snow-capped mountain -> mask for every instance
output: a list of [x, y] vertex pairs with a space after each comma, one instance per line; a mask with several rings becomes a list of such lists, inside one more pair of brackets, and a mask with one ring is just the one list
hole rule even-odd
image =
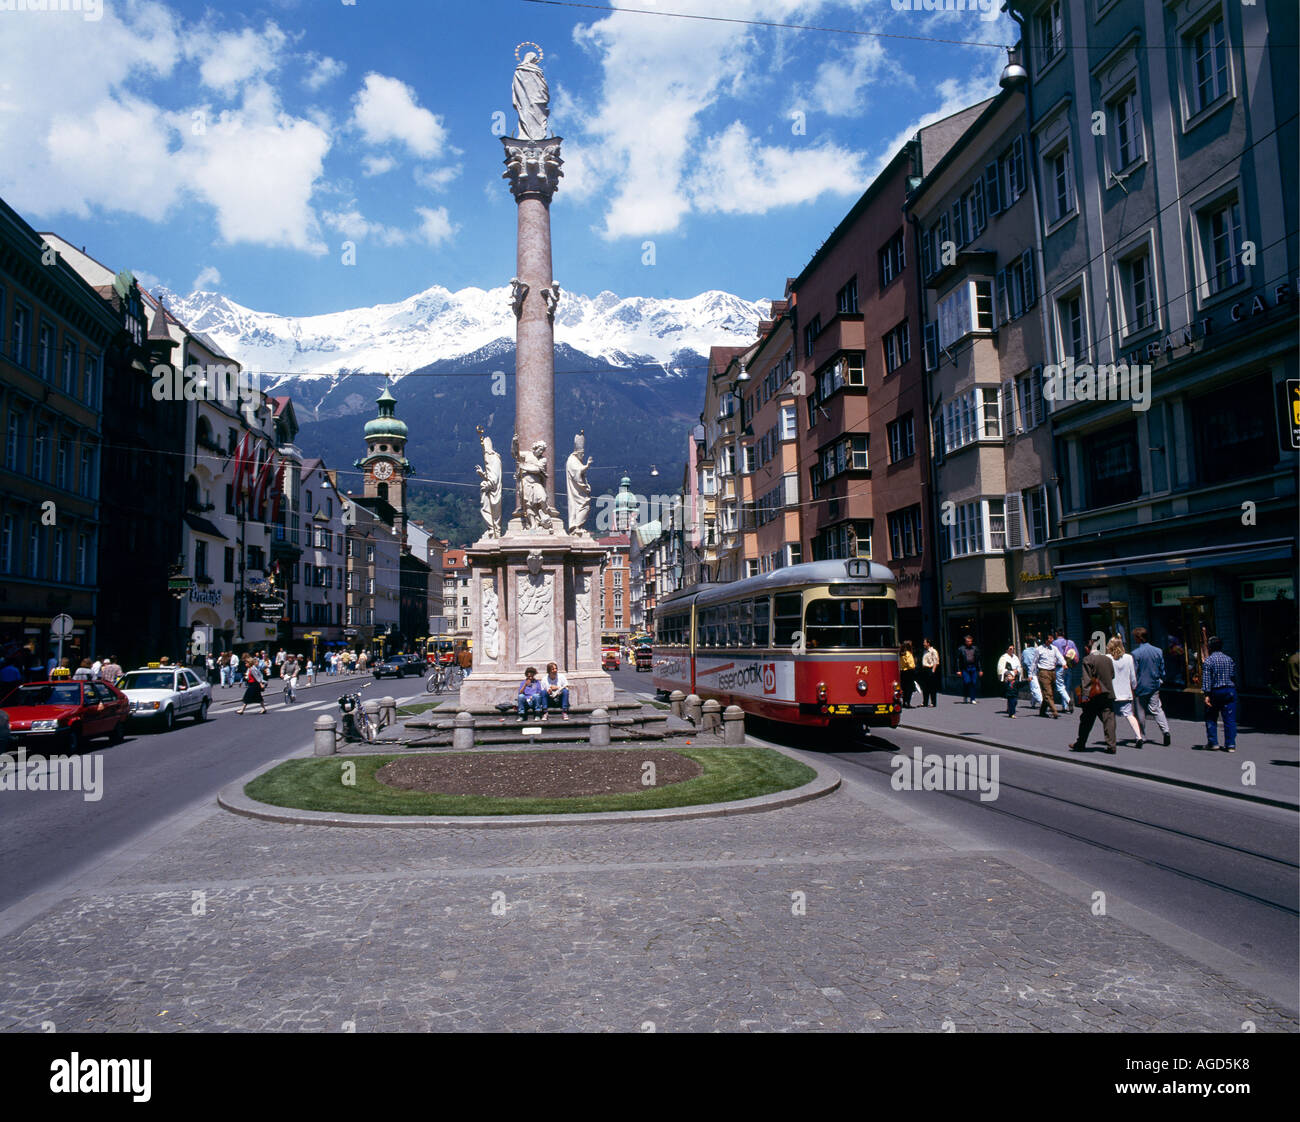
[[[182, 297], [160, 287], [155, 294], [191, 329], [205, 333], [249, 370], [278, 374], [388, 373], [397, 378], [435, 362], [480, 351], [498, 340], [513, 345], [515, 322], [509, 303], [510, 288], [449, 290], [436, 286], [400, 302], [297, 318], [249, 309], [217, 293], [198, 292]], [[622, 298], [607, 290], [594, 298], [562, 291], [556, 322], [556, 342], [616, 366], [669, 364], [684, 352], [706, 356], [713, 345], [738, 345], [755, 339], [757, 322], [769, 312], [767, 303], [751, 303], [722, 291], [708, 291], [690, 299]]]

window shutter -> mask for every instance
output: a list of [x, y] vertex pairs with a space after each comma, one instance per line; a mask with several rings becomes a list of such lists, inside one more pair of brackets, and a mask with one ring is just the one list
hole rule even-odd
[[1045, 418], [1045, 404], [1043, 390], [1043, 367], [1041, 364], [1034, 367], [1031, 375], [1034, 389], [1033, 412], [1033, 426], [1041, 424]]
[[926, 230], [922, 232], [922, 264], [924, 277], [927, 278], [934, 273], [933, 262], [932, 237], [930, 230]]
[[974, 182], [972, 189], [972, 206], [974, 225], [971, 237], [978, 237], [983, 231], [987, 224], [987, 216], [985, 194], [983, 180], [978, 177]]
[[1011, 320], [1010, 308], [1007, 299], [1007, 270], [998, 270], [996, 277], [996, 306], [1001, 322], [1005, 323]]
[[1000, 204], [998, 166], [996, 161], [986, 165], [984, 173], [984, 192], [986, 199], [987, 211], [990, 216], [999, 213], [1002, 208]]
[[927, 370], [935, 370], [938, 365], [938, 348], [937, 321], [930, 321], [924, 325], [924, 341], [925, 363]]
[[952, 240], [948, 213], [944, 213], [940, 217], [938, 225], [939, 239], [940, 244], [935, 247], [936, 261], [936, 270], [942, 267], [943, 261], [944, 243]]
[[1017, 199], [1026, 189], [1026, 176], [1024, 142], [1022, 135], [1016, 137], [1013, 142], [1012, 151], [1012, 169], [1014, 181], [1014, 194]]
[[1017, 493], [1009, 493], [1004, 496], [1004, 506], [1006, 545], [1007, 549], [1021, 549], [1025, 548], [1022, 523], [1021, 496]]
[[952, 216], [952, 237], [958, 246], [965, 246], [967, 239], [965, 233], [963, 219], [963, 207], [960, 198], [953, 203], [951, 210]]
[[1024, 294], [1023, 305], [1026, 310], [1032, 307], [1036, 301], [1036, 283], [1035, 278], [1033, 249], [1031, 247], [1024, 250], [1021, 256], [1021, 266], [1023, 277], [1023, 284]]
[[1018, 430], [1016, 426], [1015, 389], [1014, 380], [1007, 380], [1003, 382], [1002, 397], [1002, 418], [1004, 438], [1015, 434]]

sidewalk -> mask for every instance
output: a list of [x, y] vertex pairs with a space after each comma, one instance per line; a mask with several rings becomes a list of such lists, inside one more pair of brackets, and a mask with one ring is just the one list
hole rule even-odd
[[[1160, 738], [1139, 750], [1122, 742], [1132, 731], [1122, 719], [1116, 722], [1117, 754], [1107, 754], [1101, 721], [1094, 722], [1086, 753], [1070, 753], [1069, 746], [1079, 734], [1079, 712], [1041, 719], [1031, 702], [1020, 702], [1015, 720], [1007, 719], [1005, 699], [997, 697], [980, 698], [976, 705], [965, 704], [957, 696], [940, 694], [936, 708], [904, 708], [898, 733], [913, 729], [969, 738], [976, 741], [1134, 775], [1146, 776], [1181, 785], [1300, 809], [1300, 740], [1289, 734], [1258, 731], [1249, 726], [1240, 727], [1235, 754], [1206, 750], [1204, 723], [1170, 718], [1171, 746], [1162, 747], [1160, 730], [1153, 720], [1147, 724], [1147, 735]], [[1245, 767], [1254, 764], [1253, 785]]]

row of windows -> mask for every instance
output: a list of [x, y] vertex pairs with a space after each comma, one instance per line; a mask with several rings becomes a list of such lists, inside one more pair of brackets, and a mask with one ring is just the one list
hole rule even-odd
[[750, 577], [777, 570], [783, 567], [799, 564], [802, 557], [802, 545], [798, 542], [784, 544], [781, 548], [762, 555], [757, 558], [746, 558], [746, 576]]
[[23, 473], [38, 481], [47, 482], [64, 490], [76, 489], [80, 495], [93, 498], [98, 495], [98, 472], [99, 450], [97, 446], [81, 445], [79, 456], [74, 438], [67, 436], [58, 436], [51, 425], [37, 422], [31, 438], [31, 453], [29, 461], [27, 433], [28, 418], [23, 414], [11, 410], [6, 423], [4, 457], [4, 465], [7, 470]]
[[794, 372], [794, 351], [790, 348], [757, 385], [753, 394], [746, 400], [743, 419], [746, 425], [771, 397], [775, 396]]
[[45, 382], [60, 389], [69, 396], [77, 397], [92, 408], [99, 409], [102, 393], [102, 357], [87, 351], [83, 360], [77, 341], [65, 335], [62, 351], [58, 349], [56, 326], [52, 322], [42, 321], [36, 334], [34, 355], [32, 347], [33, 312], [31, 308], [14, 299], [11, 317], [6, 319], [6, 292], [0, 288], [0, 323], [9, 327], [9, 356], [16, 365], [33, 371]]
[[887, 517], [891, 554], [891, 559], [896, 560], [913, 556], [919, 556], [922, 552], [922, 529], [920, 504], [917, 504], [902, 510], [889, 513]]
[[831, 560], [871, 557], [872, 520], [856, 520], [842, 523], [822, 531], [814, 537], [812, 544], [813, 560]]
[[934, 444], [945, 455], [977, 441], [985, 439], [1001, 439], [999, 390], [995, 388], [976, 388], [944, 402], [935, 420]]
[[60, 583], [68, 582], [84, 585], [93, 585], [96, 575], [93, 532], [75, 532], [67, 528], [44, 526], [38, 517], [28, 520], [24, 528], [24, 519], [15, 514], [5, 514], [0, 521], [0, 573]]
[[1028, 190], [1024, 138], [1018, 135], [996, 161], [990, 162], [965, 191], [954, 201], [950, 210], [943, 213], [922, 235], [922, 258], [923, 270], [927, 279], [953, 260], [952, 251], [968, 244], [983, 232], [991, 217], [1009, 209]]
[[852, 387], [865, 387], [865, 370], [864, 355], [860, 352], [850, 352], [830, 363], [816, 376], [809, 390], [808, 401], [809, 427], [816, 423], [818, 408], [835, 393], [847, 386]]

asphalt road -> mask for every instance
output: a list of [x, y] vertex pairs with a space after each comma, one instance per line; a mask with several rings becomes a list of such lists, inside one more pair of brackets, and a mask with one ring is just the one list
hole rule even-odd
[[311, 743], [314, 719], [323, 713], [337, 714], [336, 698], [370, 681], [363, 697], [408, 696], [424, 688], [416, 679], [374, 681], [370, 675], [320, 677], [313, 688], [299, 687], [297, 704], [287, 708], [281, 704], [279, 679], [273, 679], [267, 694], [268, 714], [263, 716], [254, 708], [242, 716], [235, 715], [242, 689], [216, 689], [208, 721], [198, 726], [186, 718], [169, 733], [130, 725], [126, 741], [116, 747], [99, 738], [86, 746], [85, 754], [102, 755], [103, 794], [99, 801], [88, 801], [78, 791], [8, 792], [0, 795], [0, 910], [70, 873], [196, 802], [212, 799], [223, 786], [270, 760], [287, 756]]
[[[868, 747], [826, 742], [824, 735], [793, 735], [772, 724], [750, 725], [757, 736], [830, 757], [836, 767], [907, 810], [959, 829], [995, 849], [1013, 851], [1049, 865], [1231, 951], [1270, 972], [1294, 1005], [1300, 985], [1296, 951], [1300, 948], [1300, 817], [1293, 812], [1005, 750], [998, 751], [998, 797], [982, 802], [978, 792], [894, 790], [891, 782], [897, 770], [890, 762], [898, 752], [910, 757], [916, 745], [928, 754], [984, 755], [995, 750], [918, 730], [887, 731]], [[652, 696], [649, 675], [622, 670], [614, 676], [622, 688]]]

